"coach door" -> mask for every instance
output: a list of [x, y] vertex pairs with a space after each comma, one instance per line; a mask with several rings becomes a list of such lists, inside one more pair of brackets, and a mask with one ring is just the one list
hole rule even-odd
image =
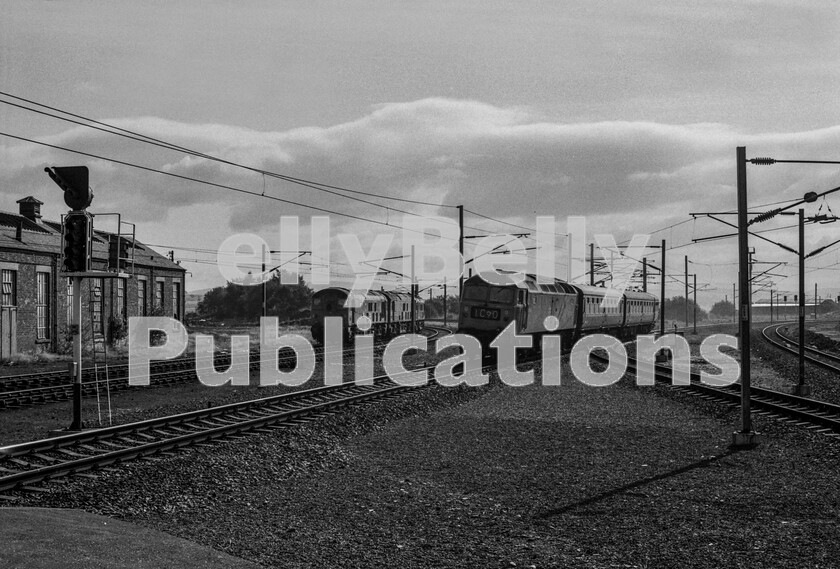
[[518, 323], [517, 327], [519, 331], [525, 330], [527, 326], [527, 317], [528, 311], [527, 307], [528, 291], [523, 289], [518, 289], [518, 294], [515, 319]]
[[398, 334], [398, 331], [396, 327], [396, 323], [397, 319], [395, 315], [395, 311], [396, 305], [394, 300], [388, 299], [385, 304], [389, 307], [388, 318], [388, 324], [390, 328], [390, 334]]

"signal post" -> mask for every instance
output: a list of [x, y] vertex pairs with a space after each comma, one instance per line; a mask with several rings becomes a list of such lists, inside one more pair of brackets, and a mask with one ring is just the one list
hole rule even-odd
[[[73, 387], [73, 419], [67, 431], [81, 431], [84, 427], [82, 416], [82, 376], [83, 372], [82, 317], [82, 282], [84, 278], [115, 278], [129, 276], [124, 273], [108, 271], [92, 271], [93, 237], [93, 215], [86, 211], [93, 198], [93, 194], [88, 185], [89, 172], [86, 166], [44, 168], [50, 177], [64, 192], [64, 201], [71, 209], [62, 219], [62, 265], [59, 275], [72, 278], [72, 322], [70, 326], [73, 348], [73, 361], [69, 367], [69, 375], [74, 378]], [[122, 238], [118, 234], [117, 241], [117, 254], [120, 259], [123, 252], [121, 245]]]

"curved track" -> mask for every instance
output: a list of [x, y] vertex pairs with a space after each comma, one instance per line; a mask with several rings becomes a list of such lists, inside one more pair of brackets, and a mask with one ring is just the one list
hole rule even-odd
[[[840, 405], [815, 400], [759, 387], [751, 386], [750, 391], [751, 396], [750, 401], [757, 413], [784, 419], [801, 426], [840, 438]], [[699, 373], [691, 371], [691, 385], [675, 386], [673, 388], [693, 393], [705, 399], [715, 400], [736, 406], [740, 406], [741, 396], [740, 383], [724, 387], [714, 387], [700, 383]], [[654, 370], [656, 381], [672, 384], [671, 365], [657, 364]], [[628, 371], [636, 373], [636, 359], [628, 355]], [[608, 363], [607, 357], [591, 354], [592, 358], [602, 363]]]
[[[774, 346], [790, 353], [798, 356], [798, 342], [784, 335], [780, 332], [780, 328], [787, 326], [789, 324], [775, 324], [766, 327], [762, 330], [762, 334], [765, 340]], [[809, 362], [813, 364], [836, 373], [840, 374], [840, 356], [821, 351], [805, 345], [805, 359]]]

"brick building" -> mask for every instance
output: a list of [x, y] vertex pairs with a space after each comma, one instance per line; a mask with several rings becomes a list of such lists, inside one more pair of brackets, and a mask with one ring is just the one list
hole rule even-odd
[[[72, 291], [69, 278], [60, 275], [62, 268], [61, 222], [42, 220], [40, 212], [41, 201], [30, 196], [17, 201], [19, 213], [0, 212], [0, 328], [0, 358], [8, 358], [12, 353], [69, 352], [68, 325], [72, 319], [71, 308]], [[91, 320], [98, 320], [106, 332], [131, 316], [142, 316], [157, 313], [182, 319], [184, 314], [185, 269], [136, 240], [133, 244], [134, 268], [122, 269], [130, 275], [126, 278], [84, 279], [82, 289], [82, 312], [83, 330], [89, 330]], [[107, 270], [109, 255], [109, 232], [94, 231], [92, 270]], [[99, 295], [90, 293], [98, 289]]]

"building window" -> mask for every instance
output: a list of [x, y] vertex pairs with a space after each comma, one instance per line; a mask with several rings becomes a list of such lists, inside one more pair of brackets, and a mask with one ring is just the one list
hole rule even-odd
[[0, 300], [3, 306], [17, 306], [16, 292], [17, 270], [2, 269], [2, 295], [0, 296]]
[[164, 303], [164, 287], [165, 283], [162, 281], [156, 281], [155, 286], [155, 308], [163, 309]]
[[138, 316], [147, 316], [147, 281], [143, 280], [138, 280]]
[[116, 281], [116, 305], [115, 309], [116, 315], [123, 320], [127, 319], [126, 318], [126, 314], [125, 291], [125, 280], [119, 277]]
[[181, 287], [181, 282], [172, 282], [172, 293], [173, 313], [173, 317], [178, 320], [181, 320], [180, 309]]
[[92, 278], [90, 281], [90, 288], [93, 330], [94, 334], [102, 334], [104, 331], [104, 325], [103, 316], [104, 308], [103, 279], [99, 278]]
[[46, 272], [37, 272], [36, 275], [36, 339], [43, 340], [49, 339], [49, 294], [50, 274]]

